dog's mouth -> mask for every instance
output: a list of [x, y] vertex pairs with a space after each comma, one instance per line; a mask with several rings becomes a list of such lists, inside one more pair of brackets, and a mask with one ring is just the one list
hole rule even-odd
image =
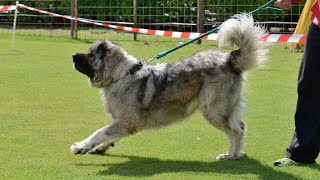
[[89, 78], [93, 78], [94, 74], [94, 72], [92, 70], [85, 67], [82, 67], [81, 65], [74, 63], [74, 65], [75, 69], [84, 74], [88, 76]]
[[94, 76], [94, 71], [89, 64], [87, 60], [88, 59], [84, 57], [86, 56], [82, 54], [74, 54], [73, 56], [74, 68], [80, 72], [86, 75], [90, 78], [93, 78]]
[[81, 67], [81, 66], [75, 63], [74, 64], [74, 68], [80, 72], [88, 76], [89, 76], [89, 73], [85, 70], [82, 68]]

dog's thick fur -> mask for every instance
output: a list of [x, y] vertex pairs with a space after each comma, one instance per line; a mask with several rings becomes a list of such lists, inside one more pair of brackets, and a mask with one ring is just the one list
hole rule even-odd
[[219, 45], [237, 45], [241, 49], [230, 52], [224, 52], [220, 50], [207, 50], [199, 52], [189, 58], [169, 64], [165, 63], [159, 64], [153, 66], [144, 64], [128, 54], [119, 46], [109, 41], [99, 41], [93, 44], [88, 53], [78, 53], [73, 55], [75, 68], [89, 77], [92, 87], [101, 88], [102, 100], [108, 113], [112, 116], [114, 122], [98, 130], [86, 139], [71, 146], [72, 154], [99, 154], [103, 153], [116, 142], [123, 138], [145, 129], [163, 127], [175, 122], [180, 121], [198, 109], [200, 110], [207, 121], [226, 134], [230, 142], [230, 148], [227, 154], [220, 154], [216, 159], [236, 159], [241, 157], [244, 140], [245, 125], [241, 118], [243, 103], [242, 90], [245, 78], [245, 71], [257, 67], [264, 61], [266, 52], [263, 43], [258, 40], [265, 32], [262, 28], [254, 25], [252, 16], [241, 14], [223, 23], [218, 34]]

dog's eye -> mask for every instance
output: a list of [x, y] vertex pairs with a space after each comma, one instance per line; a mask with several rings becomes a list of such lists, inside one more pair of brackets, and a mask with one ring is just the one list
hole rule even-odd
[[89, 53], [87, 57], [88, 57], [88, 59], [89, 63], [93, 63], [95, 58], [96, 57], [92, 54], [94, 53]]
[[89, 59], [91, 57], [94, 57], [93, 53], [91, 51], [88, 55]]
[[94, 60], [95, 57], [93, 52], [90, 52], [88, 55], [89, 60]]

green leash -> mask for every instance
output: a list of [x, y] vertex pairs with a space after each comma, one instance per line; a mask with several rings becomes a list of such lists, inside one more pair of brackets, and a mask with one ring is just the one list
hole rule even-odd
[[[200, 36], [190, 40], [171, 49], [160, 53], [151, 59], [145, 62], [148, 63], [156, 59], [159, 59], [181, 48], [202, 38], [218, 31], [219, 27], [217, 27], [205, 33]], [[276, 11], [283, 12], [283, 10], [277, 8], [271, 7], [270, 6], [277, 0], [270, 0], [269, 2], [258, 8], [248, 13], [249, 14], [254, 14], [266, 9], [268, 9]]]

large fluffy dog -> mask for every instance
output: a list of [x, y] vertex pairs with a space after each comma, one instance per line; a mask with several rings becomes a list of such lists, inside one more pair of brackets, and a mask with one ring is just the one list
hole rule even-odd
[[135, 58], [129, 55], [119, 46], [109, 41], [99, 41], [93, 44], [88, 53], [78, 53], [73, 55], [73, 59], [75, 68], [89, 77], [92, 87], [101, 88], [102, 100], [108, 113], [112, 116], [113, 122], [95, 132], [83, 141], [74, 143], [71, 147], [72, 154], [99, 154], [103, 153], [116, 142], [123, 138], [145, 129], [163, 127], [175, 122], [180, 121], [198, 109], [211, 124], [225, 133], [230, 141], [230, 148], [228, 153], [219, 155], [218, 160], [241, 158], [245, 127], [241, 117], [243, 105], [242, 91], [246, 71], [258, 66], [265, 58], [264, 44], [258, 40], [265, 32], [261, 27], [255, 26], [251, 16], [242, 14], [224, 22], [219, 30], [218, 37], [220, 45], [237, 45], [241, 49], [230, 52], [224, 52], [220, 50], [207, 50], [199, 52], [189, 58], [169, 64], [165, 63], [152, 66], [140, 62]]

